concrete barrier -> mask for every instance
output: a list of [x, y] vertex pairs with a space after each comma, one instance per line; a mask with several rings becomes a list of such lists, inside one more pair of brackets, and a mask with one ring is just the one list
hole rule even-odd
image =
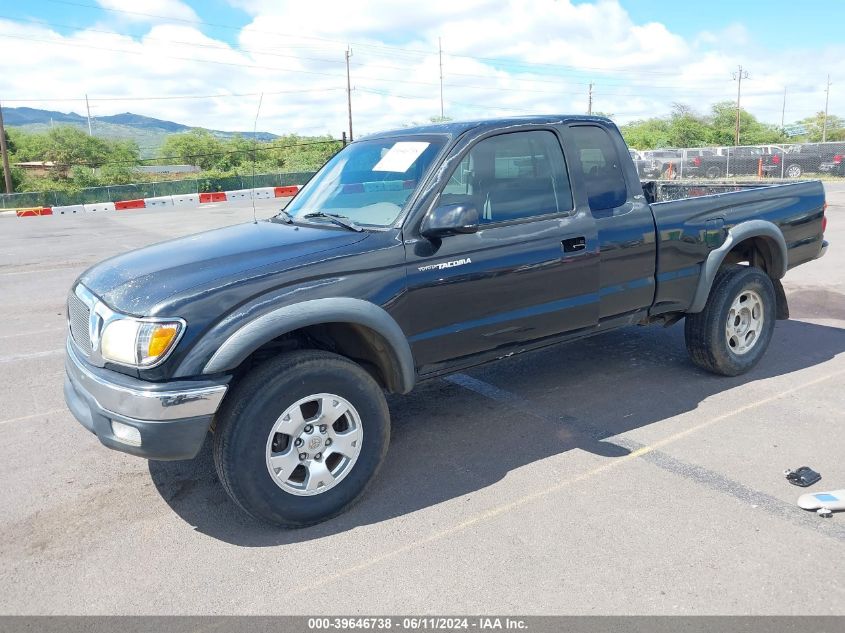
[[274, 187], [274, 197], [291, 197], [295, 196], [299, 189], [299, 185], [276, 187]]
[[115, 204], [111, 202], [101, 203], [87, 204], [83, 205], [85, 213], [92, 213], [111, 212], [115, 211]]
[[145, 199], [131, 199], [133, 200], [116, 201], [114, 204], [115, 210], [126, 210], [141, 209], [145, 208]]
[[275, 191], [273, 187], [262, 187], [253, 189], [253, 197], [256, 199], [271, 199], [275, 197]]
[[84, 205], [73, 205], [57, 206], [53, 207], [53, 215], [71, 215], [84, 213], [85, 211]]
[[202, 204], [220, 202], [227, 202], [226, 192], [211, 192], [209, 193], [199, 193], [199, 203]]
[[158, 196], [160, 197], [144, 198], [146, 208], [166, 207], [174, 205], [174, 201], [172, 196]]
[[240, 189], [242, 190], [225, 191], [227, 201], [234, 201], [251, 200], [253, 194], [251, 189]]
[[174, 206], [196, 206], [200, 204], [199, 194], [179, 194], [171, 196], [172, 200]]

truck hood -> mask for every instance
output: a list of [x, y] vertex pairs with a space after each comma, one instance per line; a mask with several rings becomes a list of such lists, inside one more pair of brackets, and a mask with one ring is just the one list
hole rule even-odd
[[138, 316], [151, 315], [155, 306], [168, 298], [196, 287], [218, 281], [222, 284], [231, 277], [247, 278], [252, 270], [256, 275], [271, 274], [296, 265], [320, 259], [322, 254], [360, 241], [369, 236], [366, 232], [354, 233], [341, 229], [284, 224], [262, 221], [226, 227], [164, 242], [123, 254], [104, 261], [87, 270], [78, 280], [114, 310]]

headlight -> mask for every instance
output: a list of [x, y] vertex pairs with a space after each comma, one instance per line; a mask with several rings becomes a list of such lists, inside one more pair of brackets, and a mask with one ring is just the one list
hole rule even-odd
[[107, 323], [102, 333], [100, 343], [100, 352], [104, 360], [140, 367], [149, 367], [163, 361], [174, 347], [180, 336], [184, 327], [184, 322], [180, 320], [164, 321], [148, 321], [127, 317], [119, 317]]

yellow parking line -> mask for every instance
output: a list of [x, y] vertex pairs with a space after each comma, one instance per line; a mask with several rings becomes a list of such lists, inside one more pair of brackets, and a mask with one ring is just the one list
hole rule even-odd
[[35, 418], [42, 417], [59, 413], [63, 413], [68, 411], [65, 407], [60, 409], [56, 409], [50, 410], [43, 412], [4, 420], [0, 420], [0, 425]]
[[495, 518], [512, 510], [549, 495], [566, 487], [597, 475], [673, 443], [685, 437], [731, 417], [834, 378], [845, 375], [845, 369], [788, 389], [770, 397], [754, 402], [724, 414], [715, 417], [638, 449], [576, 476], [560, 481], [554, 485], [476, 514], [459, 523], [408, 544], [369, 559], [359, 564], [342, 570], [315, 582], [309, 582], [305, 588], [292, 592], [294, 595], [311, 591], [316, 586], [322, 586], [339, 579], [362, 571], [389, 559], [411, 551], [419, 547], [455, 534], [489, 519]]

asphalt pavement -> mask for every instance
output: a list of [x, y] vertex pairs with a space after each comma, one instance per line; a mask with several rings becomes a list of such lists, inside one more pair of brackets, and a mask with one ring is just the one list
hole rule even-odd
[[[793, 318], [778, 323], [769, 351], [756, 370], [737, 378], [716, 377], [694, 367], [685, 356], [682, 325], [628, 329], [514, 358], [420, 385], [411, 395], [389, 397], [394, 432], [386, 464], [360, 504], [335, 520], [305, 530], [279, 531], [244, 517], [219, 487], [207, 447], [193, 462], [149, 462], [103, 448], [65, 409], [62, 394], [65, 297], [75, 277], [88, 266], [107, 257], [168, 238], [253, 219], [252, 207], [215, 206], [65, 217], [0, 218], [0, 403], [0, 614], [18, 614], [845, 614], [845, 513], [825, 520], [794, 505], [802, 490], [786, 483], [782, 471], [807, 464], [824, 475], [813, 491], [845, 487], [845, 184], [827, 184], [830, 252], [824, 258], [790, 271], [785, 280]], [[259, 205], [258, 217], [271, 215], [273, 204]]]

